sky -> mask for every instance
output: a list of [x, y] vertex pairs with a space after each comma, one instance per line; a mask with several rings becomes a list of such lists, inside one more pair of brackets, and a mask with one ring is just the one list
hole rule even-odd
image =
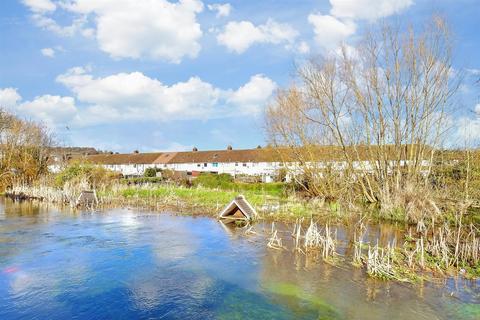
[[0, 5], [0, 106], [24, 118], [41, 121], [51, 129], [60, 145], [82, 146], [121, 152], [141, 151], [188, 150], [195, 146], [199, 149], [250, 148], [267, 144], [264, 125], [264, 110], [278, 88], [288, 86], [294, 79], [295, 67], [307, 59], [324, 55], [335, 50], [340, 43], [354, 45], [365, 29], [387, 21], [422, 25], [435, 13], [443, 15], [450, 24], [455, 36], [454, 70], [462, 73], [463, 81], [457, 98], [456, 111], [452, 118], [452, 138], [480, 139], [480, 86], [474, 82], [480, 77], [480, 0], [311, 0], [241, 0], [235, 1], [157, 0], [1, 0]]

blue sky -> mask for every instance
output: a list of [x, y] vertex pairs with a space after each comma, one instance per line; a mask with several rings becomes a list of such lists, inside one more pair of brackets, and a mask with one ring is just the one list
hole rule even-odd
[[458, 98], [458, 107], [453, 119], [453, 136], [480, 138], [479, 100], [480, 88], [473, 83], [480, 75], [480, 2], [476, 0], [444, 0], [436, 1], [414, 0], [326, 0], [309, 1], [295, 0], [266, 1], [134, 0], [1, 0], [0, 8], [0, 105], [26, 118], [42, 121], [52, 129], [62, 145], [84, 146], [126, 152], [136, 149], [143, 151], [189, 149], [193, 146], [203, 149], [222, 149], [229, 144], [237, 148], [248, 148], [266, 144], [262, 116], [264, 108], [277, 88], [288, 85], [292, 80], [295, 65], [310, 57], [325, 54], [335, 49], [341, 41], [353, 45], [364, 28], [389, 20], [420, 25], [435, 12], [444, 15], [451, 25], [456, 38], [455, 69], [466, 74]]

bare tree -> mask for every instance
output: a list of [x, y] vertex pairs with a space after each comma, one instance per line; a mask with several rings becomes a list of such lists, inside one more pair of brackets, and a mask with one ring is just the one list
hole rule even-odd
[[[310, 150], [308, 162], [322, 165], [303, 166], [303, 174], [310, 175], [309, 171], [314, 168], [317, 174], [329, 165], [341, 169], [343, 178], [354, 182], [348, 190], [355, 192], [361, 191], [363, 199], [372, 202], [397, 205], [403, 190], [427, 185], [435, 150], [440, 145], [455, 93], [459, 85], [452, 67], [452, 43], [449, 31], [443, 19], [434, 16], [420, 34], [410, 28], [405, 32], [387, 25], [365, 34], [363, 40], [355, 48], [343, 46], [340, 54], [325, 58], [312, 60], [298, 69], [299, 84], [291, 89], [280, 91], [276, 101], [267, 109], [267, 127], [272, 143], [282, 147], [289, 146], [294, 155]], [[334, 161], [311, 150], [329, 143], [334, 150], [341, 150], [340, 158]], [[311, 192], [323, 196], [320, 187], [312, 187]], [[292, 162], [305, 163], [304, 159], [293, 156]]]

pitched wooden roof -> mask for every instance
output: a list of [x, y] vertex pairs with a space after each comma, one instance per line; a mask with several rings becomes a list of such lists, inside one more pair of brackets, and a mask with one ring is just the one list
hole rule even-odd
[[[243, 195], [239, 195], [228, 204], [219, 214], [219, 218], [222, 219], [240, 220], [243, 219], [247, 220], [251, 220], [257, 217], [257, 213], [255, 210], [245, 198]], [[242, 218], [233, 216], [237, 210], [239, 210], [243, 216]]]

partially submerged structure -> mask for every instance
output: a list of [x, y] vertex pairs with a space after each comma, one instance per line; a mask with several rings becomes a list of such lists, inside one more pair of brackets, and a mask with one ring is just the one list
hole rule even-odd
[[94, 208], [94, 207], [98, 205], [98, 199], [95, 191], [82, 191], [76, 201], [75, 206], [80, 207]]
[[245, 198], [243, 195], [239, 195], [228, 204], [219, 214], [219, 219], [220, 219], [227, 223], [231, 222], [242, 221], [250, 221], [254, 220], [257, 216], [257, 212], [255, 210], [251, 205]]

